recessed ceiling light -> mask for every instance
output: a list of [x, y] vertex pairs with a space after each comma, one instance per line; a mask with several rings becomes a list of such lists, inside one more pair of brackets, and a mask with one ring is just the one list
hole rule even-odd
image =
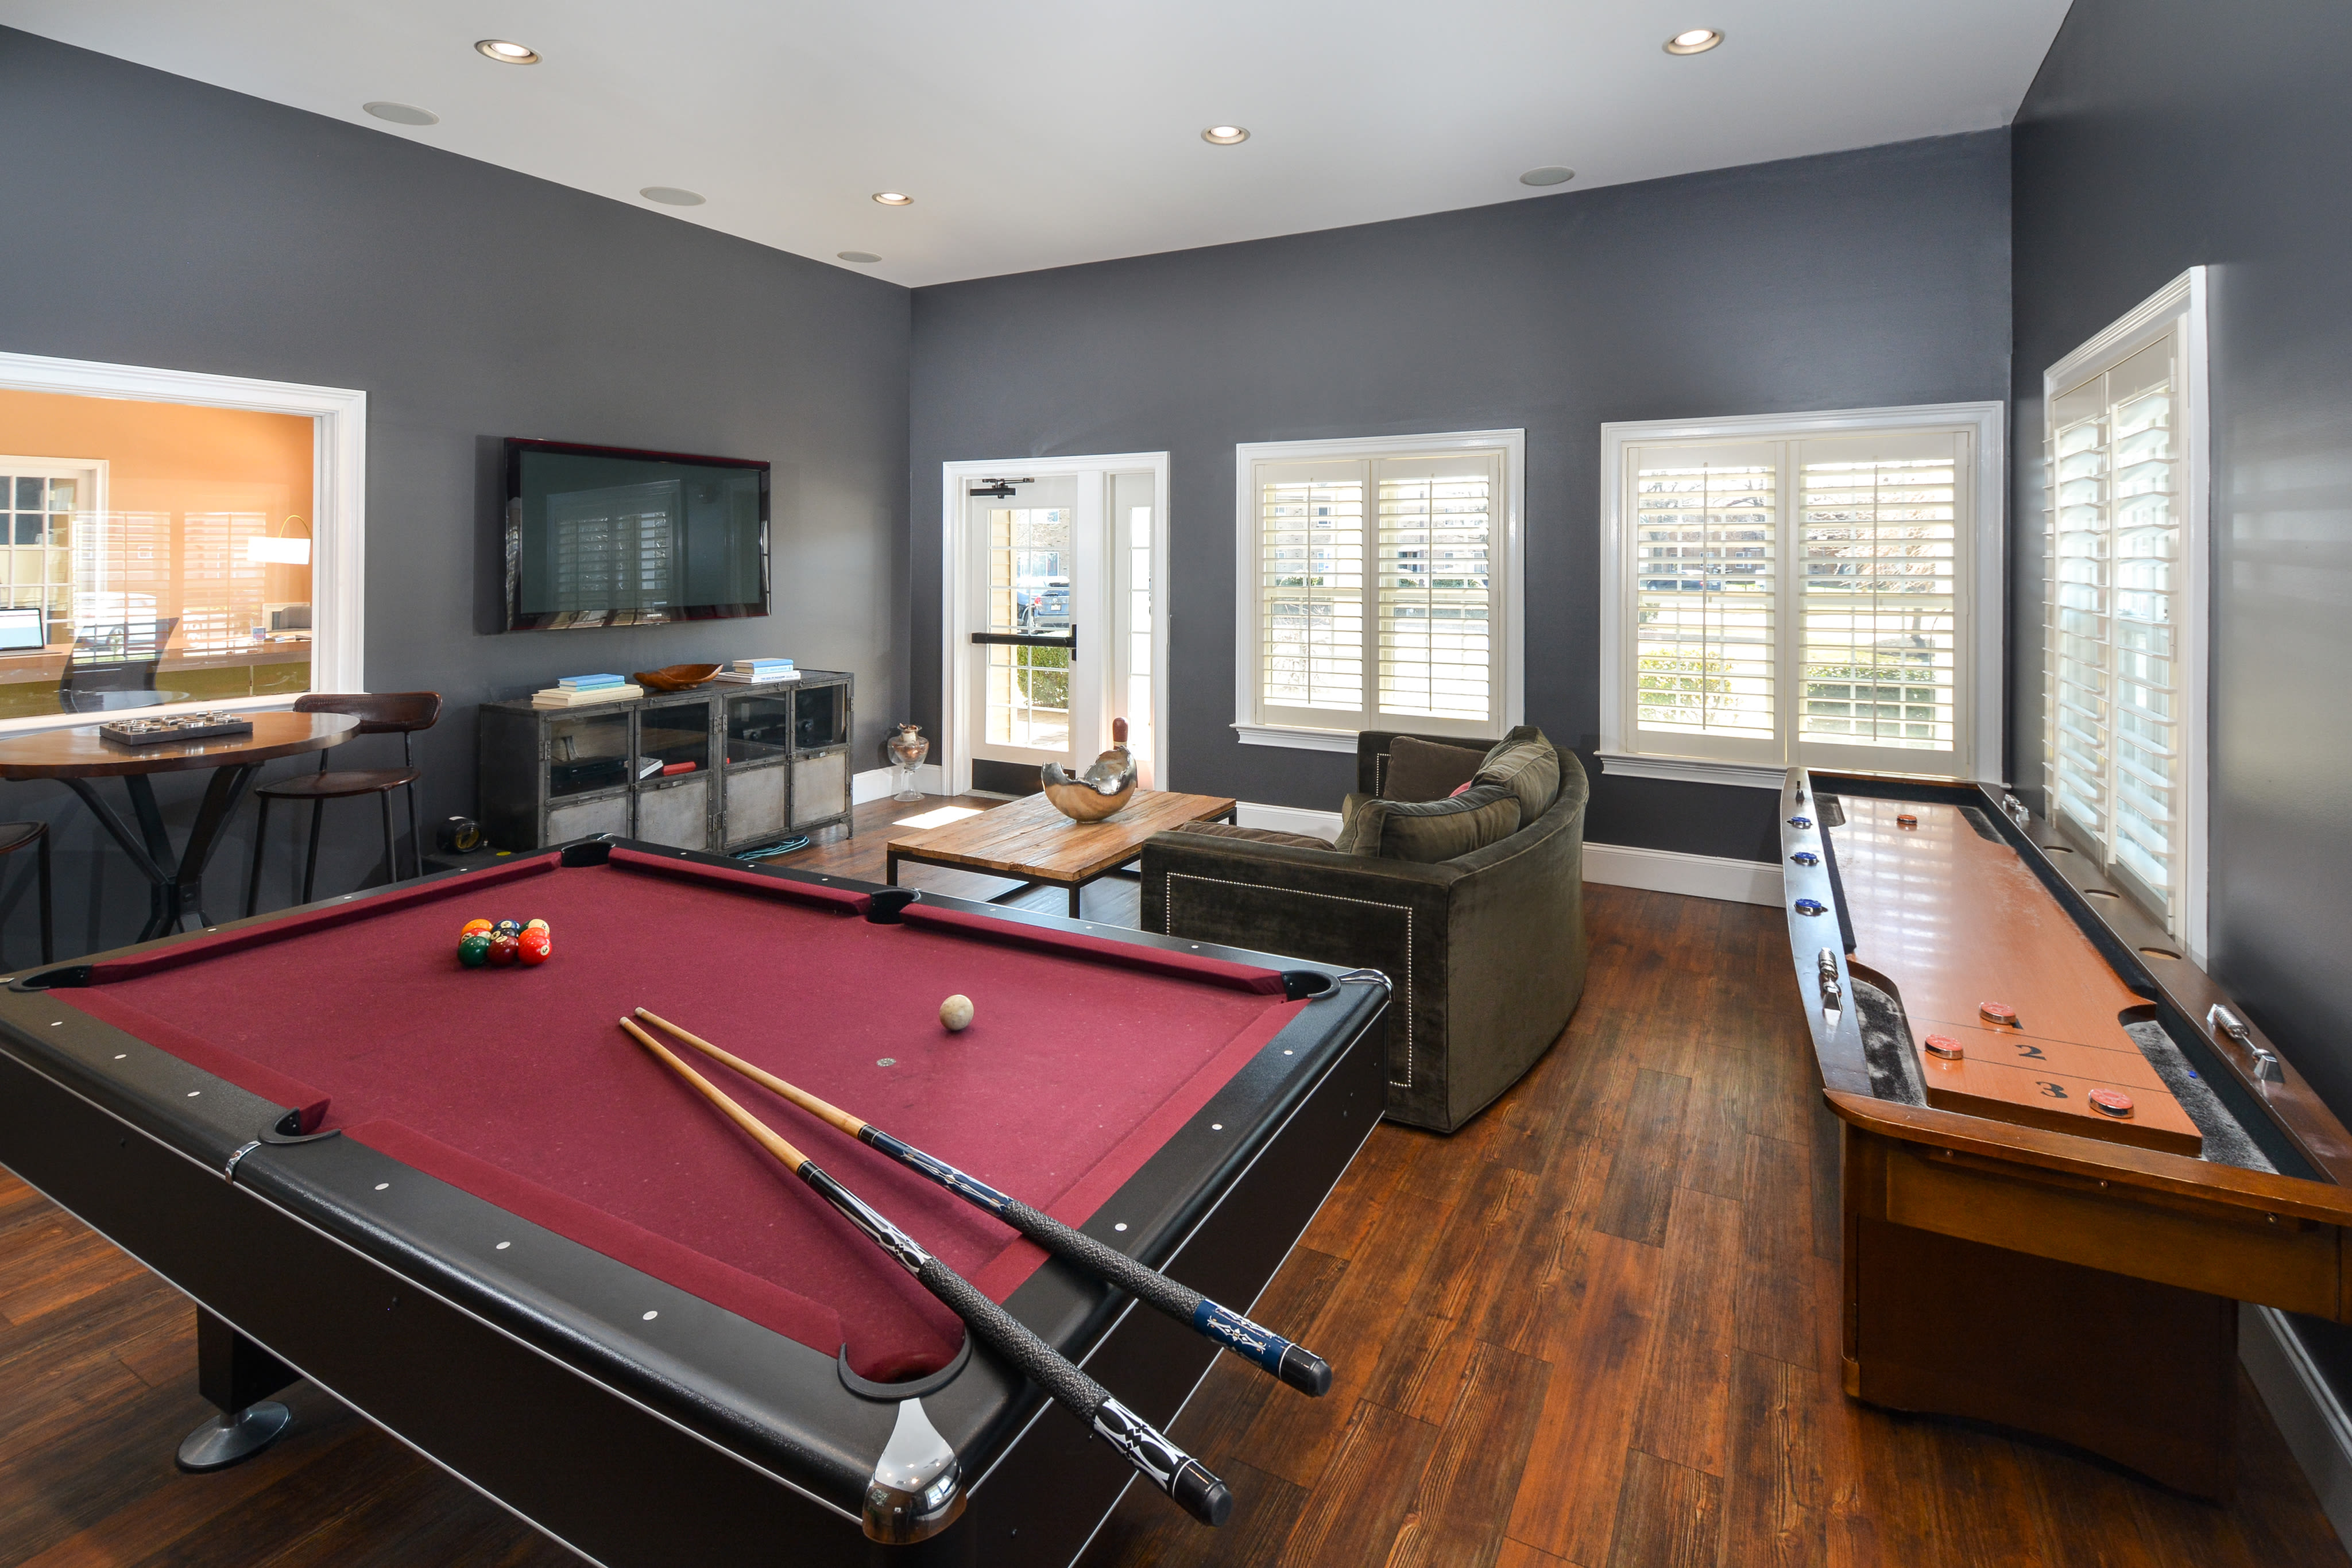
[[514, 65], [538, 64], [541, 57], [528, 46], [509, 40], [495, 39], [481, 39], [475, 46], [476, 49], [487, 57], [498, 62]]
[[641, 189], [640, 194], [647, 200], [667, 204], [680, 206], [692, 206], [705, 204], [706, 198], [699, 193], [681, 188], [660, 186], [649, 186]]
[[1529, 169], [1517, 177], [1522, 184], [1537, 187], [1553, 186], [1567, 183], [1575, 177], [1575, 171], [1565, 166], [1550, 165]]
[[877, 263], [883, 258], [874, 253], [854, 250], [846, 250], [836, 253], [839, 259], [855, 264], [866, 265]]
[[1714, 48], [1723, 41], [1724, 36], [1720, 30], [1710, 28], [1696, 28], [1681, 32], [1666, 41], [1663, 48], [1671, 55], [1685, 56], [1700, 54]]
[[909, 195], [896, 192], [886, 191], [875, 193], [871, 198], [875, 203], [887, 206], [900, 207], [911, 204], [913, 198]]
[[438, 123], [440, 116], [419, 107], [390, 100], [374, 100], [362, 104], [363, 110], [374, 117], [395, 123], [415, 126], [427, 126]]
[[1238, 144], [1249, 139], [1250, 133], [1246, 128], [1234, 125], [1213, 125], [1203, 130], [1201, 134], [1203, 141], [1218, 145], [1232, 145]]

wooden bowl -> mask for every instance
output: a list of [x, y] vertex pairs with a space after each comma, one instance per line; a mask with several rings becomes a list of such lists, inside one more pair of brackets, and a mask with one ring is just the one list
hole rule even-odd
[[716, 664], [683, 664], [667, 666], [657, 670], [634, 673], [631, 677], [633, 682], [648, 690], [673, 692], [688, 689], [708, 682], [724, 667]]

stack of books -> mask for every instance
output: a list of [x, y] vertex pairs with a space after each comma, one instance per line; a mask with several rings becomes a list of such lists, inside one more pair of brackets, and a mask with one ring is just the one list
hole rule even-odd
[[781, 658], [738, 660], [714, 677], [716, 681], [735, 684], [763, 684], [798, 680], [800, 676], [793, 660]]
[[645, 695], [643, 688], [616, 674], [604, 674], [562, 677], [556, 686], [534, 692], [531, 705], [536, 708], [563, 708], [640, 698]]

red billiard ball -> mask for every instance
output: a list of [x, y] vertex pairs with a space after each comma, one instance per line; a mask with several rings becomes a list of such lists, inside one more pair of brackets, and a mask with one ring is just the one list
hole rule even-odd
[[501, 932], [492, 936], [488, 953], [488, 962], [494, 967], [508, 967], [517, 963], [519, 956], [519, 939], [513, 935]]
[[551, 939], [545, 929], [526, 929], [516, 940], [518, 960], [524, 966], [533, 966], [544, 962], [551, 954]]

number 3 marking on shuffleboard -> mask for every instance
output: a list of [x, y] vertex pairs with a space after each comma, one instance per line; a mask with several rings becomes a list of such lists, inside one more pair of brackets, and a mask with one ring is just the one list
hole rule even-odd
[[2047, 1081], [2036, 1081], [2045, 1097], [2063, 1099], [2070, 1098], [2065, 1090], [2061, 1086]]

